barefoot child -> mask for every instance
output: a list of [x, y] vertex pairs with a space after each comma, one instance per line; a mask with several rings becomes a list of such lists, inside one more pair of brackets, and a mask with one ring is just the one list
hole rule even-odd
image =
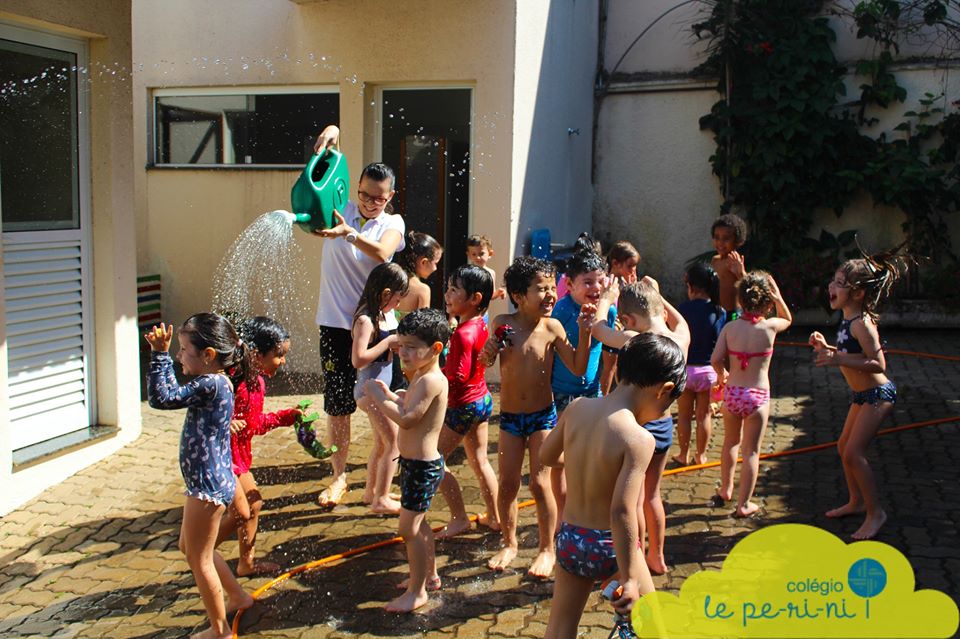
[[[576, 349], [571, 345], [561, 324], [549, 316], [557, 300], [554, 268], [552, 264], [530, 256], [521, 256], [504, 272], [508, 295], [517, 307], [517, 312], [496, 316], [490, 329], [494, 336], [501, 335], [503, 326], [513, 330], [501, 351], [495, 336], [488, 340], [483, 353], [484, 365], [492, 366], [499, 352], [501, 379], [501, 415], [499, 445], [499, 481], [497, 507], [505, 546], [487, 564], [492, 570], [502, 571], [508, 567], [518, 553], [516, 499], [520, 486], [524, 453], [528, 448], [530, 462], [529, 485], [536, 502], [539, 542], [539, 553], [528, 571], [531, 576], [546, 578], [551, 574], [555, 561], [554, 536], [557, 514], [556, 505], [550, 485], [549, 470], [540, 463], [539, 450], [548, 433], [557, 423], [550, 383], [553, 360], [556, 354], [575, 374], [584, 374], [589, 356], [589, 348]], [[582, 344], [588, 344], [594, 308], [584, 306], [579, 335]]]
[[475, 234], [467, 237], [467, 258], [469, 263], [484, 269], [488, 272], [494, 284], [493, 300], [506, 298], [506, 291], [502, 288], [496, 287], [496, 272], [488, 265], [494, 254], [492, 243], [487, 236]]
[[865, 521], [851, 537], [858, 540], [873, 538], [888, 517], [879, 502], [876, 479], [866, 456], [866, 449], [876, 434], [880, 424], [892, 412], [897, 396], [896, 385], [885, 376], [886, 364], [877, 329], [877, 306], [889, 293], [891, 286], [903, 273], [903, 258], [893, 252], [844, 262], [829, 283], [830, 308], [842, 311], [843, 317], [837, 332], [836, 346], [829, 346], [821, 333], [815, 331], [810, 337], [810, 343], [815, 349], [817, 366], [838, 366], [852, 392], [851, 403], [838, 444], [849, 495], [847, 503], [826, 513], [827, 517], [836, 518], [866, 512]]
[[245, 348], [227, 320], [217, 314], [203, 313], [191, 317], [182, 325], [177, 334], [180, 349], [178, 355], [185, 375], [196, 376], [181, 387], [177, 382], [168, 352], [173, 336], [173, 326], [162, 324], [144, 335], [152, 350], [147, 389], [149, 406], [159, 409], [187, 408], [180, 444], [180, 469], [186, 485], [186, 497], [179, 543], [196, 581], [211, 627], [204, 632], [194, 635], [194, 639], [219, 639], [233, 636], [225, 615], [252, 606], [254, 600], [240, 586], [222, 557], [214, 549], [220, 520], [235, 491], [236, 480], [231, 468], [230, 443], [230, 423], [234, 402], [232, 385], [224, 373], [225, 367], [246, 365]]
[[427, 588], [434, 590], [440, 588], [440, 579], [436, 571], [433, 533], [426, 519], [426, 513], [444, 475], [444, 463], [437, 447], [447, 405], [448, 383], [439, 366], [439, 356], [450, 336], [450, 329], [445, 314], [435, 309], [419, 309], [405, 316], [398, 326], [399, 354], [410, 385], [402, 398], [390, 390], [384, 381], [371, 379], [366, 382], [366, 392], [380, 411], [400, 428], [398, 440], [401, 471], [401, 507], [398, 529], [405, 542], [410, 570], [405, 593], [388, 603], [385, 610], [392, 612], [410, 612], [428, 602]]
[[[742, 312], [738, 319], [727, 323], [722, 330], [710, 360], [724, 386], [724, 438], [721, 456], [721, 484], [716, 493], [721, 502], [733, 499], [734, 474], [739, 451], [743, 459], [735, 517], [748, 517], [759, 511], [760, 507], [751, 501], [759, 470], [759, 450], [768, 418], [770, 393], [769, 370], [776, 334], [789, 328], [792, 318], [773, 277], [761, 270], [745, 274], [738, 287], [738, 299]], [[773, 309], [777, 316], [770, 318], [765, 316]]]
[[680, 452], [671, 459], [683, 467], [690, 463], [691, 423], [695, 416], [697, 427], [696, 452], [693, 458], [694, 465], [707, 463], [706, 453], [712, 430], [712, 420], [710, 402], [711, 389], [718, 383], [716, 373], [709, 361], [726, 317], [724, 310], [719, 304], [719, 278], [711, 267], [703, 263], [695, 263], [687, 269], [685, 277], [688, 301], [681, 303], [678, 308], [688, 325], [691, 336], [686, 372], [687, 385], [678, 401], [677, 430]]
[[389, 491], [396, 469], [398, 426], [379, 410], [365, 393], [367, 380], [380, 380], [390, 386], [393, 376], [392, 349], [398, 342], [397, 336], [385, 328], [386, 315], [392, 315], [408, 288], [408, 278], [403, 269], [396, 263], [387, 262], [376, 266], [369, 275], [354, 315], [352, 334], [351, 363], [358, 370], [354, 394], [357, 405], [365, 411], [374, 430], [374, 442], [367, 465], [367, 478], [363, 501], [369, 505], [371, 511], [378, 514], [396, 514], [400, 512], [400, 504], [391, 496]]
[[727, 313], [726, 321], [736, 319], [737, 307], [737, 285], [745, 273], [744, 257], [738, 252], [747, 239], [747, 228], [743, 219], [734, 214], [724, 214], [714, 221], [711, 228], [713, 243], [717, 253], [711, 260], [711, 266], [719, 277], [719, 295], [720, 303]]
[[239, 543], [238, 577], [275, 572], [281, 567], [273, 562], [256, 562], [254, 558], [258, 519], [263, 503], [262, 498], [250, 469], [252, 461], [252, 440], [254, 436], [263, 435], [277, 427], [293, 425], [301, 411], [295, 408], [266, 414], [262, 410], [266, 391], [264, 377], [273, 377], [283, 364], [290, 347], [289, 333], [276, 321], [268, 317], [257, 316], [241, 324], [240, 335], [250, 354], [250, 365], [244, 374], [238, 368], [232, 381], [236, 390], [231, 428], [231, 443], [232, 469], [238, 484], [231, 506], [220, 523], [217, 546], [236, 532]]
[[[619, 289], [615, 282], [602, 294], [598, 309], [598, 317], [602, 318], [605, 308], [619, 298], [618, 313], [624, 328], [623, 332], [611, 329], [600, 319], [594, 323], [594, 336], [612, 348], [620, 348], [633, 336], [640, 333], [651, 333], [668, 337], [676, 343], [685, 357], [690, 341], [689, 329], [681, 314], [660, 295], [658, 283], [647, 275], [642, 280]], [[664, 550], [666, 519], [660, 488], [669, 450], [673, 439], [673, 419], [668, 409], [664, 410], [658, 418], [644, 423], [643, 427], [654, 436], [656, 443], [653, 458], [645, 473], [642, 508], [643, 516], [638, 523], [642, 545], [645, 531], [649, 538], [645, 560], [652, 573], [661, 574], [667, 572]]]
[[[450, 340], [449, 351], [443, 371], [449, 383], [448, 407], [439, 441], [439, 452], [446, 458], [463, 440], [467, 459], [479, 482], [480, 490], [486, 506], [486, 511], [480, 522], [495, 530], [500, 530], [497, 512], [497, 478], [487, 459], [488, 433], [488, 421], [492, 413], [493, 401], [485, 381], [485, 368], [480, 360], [480, 355], [489, 336], [486, 324], [482, 318], [493, 292], [493, 283], [488, 271], [471, 264], [461, 266], [451, 274], [445, 296], [446, 310], [449, 316], [459, 318], [459, 323]], [[451, 519], [439, 536], [443, 538], [454, 536], [468, 529], [470, 525], [457, 479], [447, 468], [440, 486], [450, 510]]]
[[595, 399], [582, 399], [570, 405], [541, 448], [541, 461], [551, 466], [559, 464], [564, 456], [569, 491], [563, 522], [556, 538], [558, 569], [545, 637], [553, 639], [576, 637], [583, 608], [596, 581], [607, 579], [617, 572], [623, 589], [621, 597], [612, 603], [618, 612], [626, 616], [640, 595], [653, 592], [654, 586], [648, 569], [637, 550], [638, 526], [637, 505], [640, 499], [645, 472], [651, 461], [656, 444], [653, 436], [639, 425], [661, 416], [684, 386], [684, 355], [672, 339], [652, 334], [640, 334], [630, 339], [622, 350], [618, 363], [619, 384], [609, 395]]
[[[397, 321], [413, 310], [431, 307], [431, 287], [426, 280], [436, 271], [443, 254], [442, 246], [430, 235], [410, 230], [405, 237], [405, 248], [395, 256], [394, 261], [403, 268], [409, 279], [408, 293], [402, 298], [394, 313]], [[401, 370], [399, 358], [393, 358], [393, 376], [390, 388], [395, 391], [406, 388], [406, 381]]]

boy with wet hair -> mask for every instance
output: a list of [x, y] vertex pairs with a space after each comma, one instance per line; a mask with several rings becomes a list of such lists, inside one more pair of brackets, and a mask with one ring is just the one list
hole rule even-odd
[[590, 328], [596, 307], [584, 304], [580, 320], [579, 341], [588, 347], [574, 349], [562, 325], [550, 316], [557, 299], [554, 266], [546, 261], [521, 255], [504, 273], [508, 294], [518, 309], [514, 313], [498, 315], [491, 324], [491, 336], [484, 348], [482, 359], [485, 366], [492, 366], [499, 353], [501, 377], [501, 414], [499, 444], [499, 480], [497, 506], [504, 546], [487, 564], [492, 570], [501, 571], [508, 567], [518, 553], [516, 497], [520, 487], [524, 453], [529, 449], [530, 469], [530, 489], [536, 501], [539, 536], [539, 553], [528, 571], [532, 577], [549, 578], [555, 563], [554, 535], [557, 516], [556, 504], [550, 485], [549, 470], [540, 463], [539, 450], [548, 433], [557, 423], [551, 388], [551, 374], [554, 357], [558, 356], [575, 375], [585, 373], [589, 352]]
[[[670, 338], [678, 345], [685, 359], [690, 342], [690, 333], [686, 322], [678, 310], [660, 296], [659, 286], [653, 278], [646, 276], [641, 281], [619, 288], [615, 280], [602, 294], [597, 308], [598, 318], [594, 323], [593, 336], [612, 348], [620, 348], [633, 336], [644, 333], [652, 333]], [[655, 574], [662, 574], [668, 571], [664, 556], [665, 512], [660, 491], [660, 486], [673, 436], [673, 418], [666, 407], [658, 418], [644, 423], [643, 427], [654, 436], [656, 443], [653, 459], [646, 472], [643, 493], [643, 517], [640, 522], [641, 543], [646, 529], [649, 538], [646, 559], [649, 569]], [[608, 305], [618, 300], [618, 314], [625, 330], [619, 331], [608, 327], [601, 319]]]
[[570, 405], [541, 448], [541, 462], [555, 467], [564, 456], [568, 487], [568, 495], [562, 524], [555, 540], [559, 565], [545, 637], [552, 638], [576, 638], [581, 613], [596, 581], [607, 579], [617, 572], [623, 591], [612, 603], [619, 614], [627, 615], [639, 597], [655, 590], [650, 573], [637, 548], [638, 530], [637, 504], [641, 495], [645, 472], [654, 455], [655, 437], [639, 426], [662, 414], [681, 393], [685, 384], [685, 358], [679, 346], [670, 338], [648, 332], [633, 336], [621, 350], [617, 368], [619, 383], [610, 394], [599, 398], [584, 398]]
[[736, 291], [738, 283], [743, 277], [746, 271], [743, 256], [738, 252], [747, 239], [747, 226], [743, 219], [736, 215], [728, 213], [720, 216], [713, 223], [711, 227], [711, 235], [717, 254], [712, 257], [711, 266], [718, 275], [720, 283], [720, 304], [727, 312], [727, 322], [737, 318], [737, 300]]
[[448, 383], [439, 365], [439, 356], [452, 334], [445, 314], [436, 309], [423, 308], [413, 311], [402, 319], [398, 327], [399, 355], [410, 385], [402, 397], [392, 392], [381, 380], [368, 380], [364, 387], [366, 393], [387, 417], [399, 426], [398, 444], [401, 473], [401, 507], [398, 530], [405, 542], [410, 570], [405, 592], [385, 606], [388, 612], [410, 612], [426, 604], [428, 600], [426, 587], [429, 580], [432, 589], [439, 588], [440, 579], [436, 571], [434, 537], [426, 518], [426, 513], [444, 475], [444, 461], [438, 450], [438, 441], [447, 407]]
[[467, 258], [469, 263], [484, 269], [490, 276], [494, 284], [494, 290], [491, 299], [493, 300], [506, 298], [506, 291], [502, 288], [498, 288], [496, 284], [496, 272], [488, 265], [494, 254], [494, 250], [491, 241], [487, 236], [478, 234], [468, 236], [466, 244], [467, 248]]

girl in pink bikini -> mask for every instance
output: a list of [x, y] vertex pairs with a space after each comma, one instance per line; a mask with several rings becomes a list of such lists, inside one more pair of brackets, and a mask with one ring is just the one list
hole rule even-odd
[[[769, 414], [770, 383], [768, 373], [776, 334], [785, 330], [791, 325], [792, 317], [772, 276], [762, 271], [754, 271], [746, 274], [737, 287], [739, 303], [743, 311], [739, 318], [725, 325], [718, 338], [711, 360], [720, 380], [724, 382], [724, 438], [721, 456], [721, 484], [717, 491], [717, 499], [725, 503], [733, 498], [734, 475], [738, 452], [742, 454], [743, 460], [735, 517], [747, 517], [757, 513], [759, 506], [751, 502], [759, 468], [759, 449]], [[776, 312], [776, 317], [765, 317], [772, 310]]]

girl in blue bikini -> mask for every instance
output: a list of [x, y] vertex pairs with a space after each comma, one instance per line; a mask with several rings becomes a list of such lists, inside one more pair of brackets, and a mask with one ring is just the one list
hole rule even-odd
[[247, 367], [247, 350], [228, 321], [217, 314], [203, 313], [189, 318], [177, 332], [179, 347], [178, 357], [185, 375], [195, 376], [183, 386], [177, 384], [169, 351], [173, 335], [173, 325], [156, 326], [144, 335], [152, 350], [147, 390], [149, 406], [159, 409], [188, 408], [180, 440], [180, 467], [186, 486], [186, 497], [179, 543], [196, 581], [211, 627], [194, 637], [201, 639], [232, 637], [232, 632], [226, 617], [228, 613], [251, 606], [254, 600], [241, 587], [223, 559], [214, 549], [221, 518], [233, 498], [236, 482], [231, 463], [230, 428], [234, 400], [232, 384], [224, 373], [225, 368], [233, 366]]
[[848, 503], [825, 513], [827, 517], [836, 518], [862, 513], [866, 514], [864, 522], [852, 537], [858, 540], [873, 538], [888, 518], [878, 501], [876, 480], [866, 457], [866, 450], [884, 419], [891, 414], [897, 395], [896, 385], [885, 376], [886, 364], [877, 329], [877, 306], [889, 293], [893, 284], [905, 271], [905, 258], [896, 255], [896, 250], [882, 254], [844, 262], [836, 272], [828, 287], [830, 308], [843, 311], [835, 346], [830, 346], [820, 332], [813, 332], [808, 341], [814, 348], [816, 366], [838, 366], [852, 392], [850, 406], [838, 443], [838, 448], [849, 493]]

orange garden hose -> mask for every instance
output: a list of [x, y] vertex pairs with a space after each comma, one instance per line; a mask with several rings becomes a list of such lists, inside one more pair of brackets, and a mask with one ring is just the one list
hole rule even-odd
[[[396, 536], [391, 538], [321, 558], [298, 566], [278, 576], [255, 590], [251, 595], [255, 601], [266, 591], [300, 573], [323, 567], [354, 556], [367, 553], [377, 549], [402, 543], [402, 537]], [[960, 422], [960, 414], [956, 416], [927, 420], [879, 430], [877, 436], [887, 435], [909, 430], [946, 423]], [[762, 460], [788, 456], [818, 451], [835, 447], [838, 442], [834, 441], [791, 450], [762, 454], [758, 457]], [[960, 361], [960, 357], [908, 351], [899, 349], [885, 349], [886, 353], [952, 361]], [[720, 465], [719, 461], [695, 465], [691, 465], [665, 470], [663, 475], [668, 476], [716, 467]], [[232, 624], [233, 639], [237, 639], [240, 621], [244, 610], [237, 611]], [[776, 342], [779, 346], [808, 347], [806, 342]], [[531, 499], [519, 503], [518, 508], [525, 508], [535, 505], [535, 500]], [[471, 522], [476, 521], [480, 515], [474, 515], [469, 518]], [[436, 526], [434, 532], [441, 530], [444, 526]]]

